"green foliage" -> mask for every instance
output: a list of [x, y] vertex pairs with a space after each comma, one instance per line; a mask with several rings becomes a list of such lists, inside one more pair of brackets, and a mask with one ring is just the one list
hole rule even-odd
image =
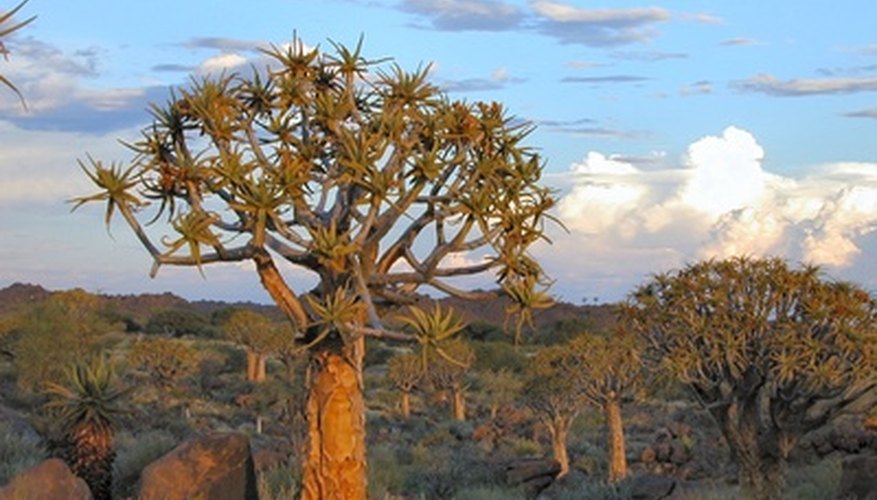
[[122, 399], [129, 391], [118, 386], [114, 369], [104, 357], [95, 357], [68, 368], [65, 384], [47, 383], [45, 392], [50, 397], [45, 407], [62, 429], [74, 429], [83, 425], [103, 430], [111, 430], [119, 424], [120, 417], [126, 413]]
[[301, 465], [291, 459], [270, 469], [257, 472], [257, 478], [258, 498], [262, 500], [286, 500], [298, 497], [301, 484]]
[[144, 331], [151, 334], [157, 334], [174, 337], [181, 337], [187, 335], [204, 338], [216, 338], [216, 331], [205, 316], [193, 311], [178, 309], [168, 309], [159, 312], [150, 317], [145, 326]]
[[619, 401], [632, 397], [644, 381], [643, 365], [640, 356], [641, 347], [637, 343], [638, 339], [632, 335], [620, 332], [607, 336], [599, 336], [584, 332], [566, 344], [568, 354], [563, 361], [568, 374], [576, 380], [582, 393], [590, 403], [600, 408], [610, 401]]
[[293, 344], [293, 332], [288, 328], [288, 324], [278, 324], [262, 314], [246, 309], [240, 309], [231, 313], [222, 325], [222, 331], [227, 338], [253, 352], [263, 354], [278, 353], [288, 345]]
[[877, 303], [867, 291], [848, 283], [823, 280], [817, 267], [791, 268], [781, 259], [733, 259], [695, 263], [677, 272], [658, 276], [635, 291], [622, 311], [622, 323], [648, 343], [647, 356], [656, 367], [667, 372], [686, 385], [719, 424], [740, 467], [744, 495], [764, 495], [758, 482], [782, 489], [782, 467], [795, 443], [804, 433], [820, 427], [877, 385]]
[[399, 354], [389, 360], [388, 365], [387, 377], [396, 388], [403, 392], [411, 392], [420, 384], [424, 376], [423, 368], [419, 356], [412, 354]]
[[65, 368], [71, 364], [98, 353], [100, 339], [116, 327], [99, 314], [100, 304], [96, 297], [81, 290], [72, 290], [54, 294], [45, 301], [30, 308], [18, 319], [17, 338], [12, 348], [20, 386], [29, 390], [39, 390], [44, 383], [59, 383], [65, 376]]
[[[107, 204], [106, 219], [119, 212], [154, 260], [154, 273], [163, 265], [203, 266], [219, 262], [253, 261], [263, 284], [298, 332], [332, 331], [390, 337], [375, 314], [376, 302], [400, 303], [425, 286], [468, 299], [475, 295], [450, 285], [451, 278], [495, 271], [499, 284], [520, 299], [513, 311], [527, 324], [530, 309], [544, 305], [542, 268], [527, 254], [531, 245], [544, 237], [544, 225], [554, 201], [551, 192], [539, 185], [543, 166], [537, 154], [522, 144], [533, 128], [520, 124], [497, 103], [452, 102], [428, 81], [428, 67], [409, 73], [396, 66], [372, 69], [385, 61], [367, 61], [359, 50], [332, 43], [333, 53], [312, 49], [297, 39], [288, 46], [266, 50], [271, 69], [248, 77], [236, 74], [193, 79], [189, 86], [174, 91], [166, 105], [152, 107], [154, 123], [143, 130], [142, 138], [129, 146], [136, 154], [130, 165], [107, 165], [90, 157], [83, 164], [98, 193], [74, 199], [78, 206], [92, 201]], [[276, 259], [316, 274], [320, 283], [309, 300], [303, 301], [278, 274]], [[156, 244], [140, 220], [164, 220], [171, 234]], [[453, 257], [462, 254], [478, 255], [477, 264], [452, 264]], [[362, 330], [366, 313], [371, 328]], [[331, 335], [317, 335], [311, 345]], [[429, 237], [432, 248], [420, 248]]]
[[[455, 316], [452, 307], [444, 311], [437, 302], [431, 314], [416, 306], [409, 306], [409, 316], [403, 316], [399, 319], [412, 329], [420, 347], [420, 357], [423, 371], [428, 373], [431, 355], [434, 351], [438, 358], [453, 363], [454, 359], [446, 350], [443, 345], [465, 328], [465, 324]], [[467, 364], [461, 360], [458, 364]]]
[[134, 343], [128, 354], [128, 359], [133, 367], [145, 373], [150, 381], [157, 386], [166, 388], [194, 373], [198, 368], [198, 353], [190, 346], [182, 341], [158, 337], [159, 338], [143, 338]]
[[117, 455], [114, 464], [114, 498], [130, 498], [135, 492], [135, 487], [142, 471], [145, 467], [167, 453], [177, 445], [177, 439], [171, 434], [164, 430], [148, 430], [139, 434], [121, 433], [116, 437]]
[[478, 360], [477, 369], [485, 371], [493, 371], [508, 370], [512, 372], [519, 373], [523, 371], [527, 363], [527, 356], [519, 349], [517, 349], [506, 340], [499, 340], [495, 341], [473, 342], [470, 345], [474, 351], [476, 359]]

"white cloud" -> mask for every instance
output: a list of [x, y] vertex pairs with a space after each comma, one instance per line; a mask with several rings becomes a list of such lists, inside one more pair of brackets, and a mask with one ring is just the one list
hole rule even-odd
[[216, 75], [224, 71], [228, 71], [242, 66], [249, 62], [247, 58], [237, 53], [230, 53], [226, 52], [210, 57], [202, 62], [198, 67], [197, 72], [200, 74], [212, 74]]
[[573, 164], [568, 175], [572, 186], [558, 204], [558, 215], [570, 230], [570, 235], [555, 235], [555, 246], [542, 250], [549, 273], [558, 276], [568, 275], [570, 266], [578, 270], [567, 278], [592, 295], [620, 297], [648, 275], [697, 259], [738, 255], [763, 256], [774, 255], [817, 264], [858, 281], [877, 279], [858, 276], [855, 270], [876, 240], [866, 237], [877, 229], [877, 163], [840, 163], [822, 166], [798, 177], [778, 175], [763, 169], [764, 150], [750, 132], [731, 126], [720, 135], [704, 137], [692, 143], [677, 167], [641, 168], [620, 158], [592, 152], [581, 162]]

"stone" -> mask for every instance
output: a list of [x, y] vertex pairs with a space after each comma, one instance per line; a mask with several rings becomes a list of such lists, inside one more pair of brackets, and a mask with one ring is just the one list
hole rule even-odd
[[676, 487], [677, 483], [673, 478], [661, 475], [648, 474], [634, 477], [630, 481], [630, 495], [633, 500], [657, 500], [667, 498], [672, 494]]
[[60, 459], [55, 458], [46, 460], [14, 477], [4, 488], [0, 489], [0, 500], [89, 500], [93, 498], [90, 490], [83, 480], [75, 476], [67, 465]]
[[854, 455], [843, 458], [842, 467], [842, 472], [838, 497], [841, 500], [877, 500], [877, 456], [865, 455]]
[[559, 463], [552, 459], [533, 458], [529, 459], [518, 459], [504, 465], [504, 472], [506, 483], [511, 486], [520, 486], [532, 496], [542, 490], [553, 482], [560, 469]]
[[258, 498], [253, 460], [248, 438], [243, 434], [235, 433], [214, 433], [188, 440], [161, 458], [146, 467], [141, 476], [138, 500], [183, 500], [193, 498], [208, 498], [212, 500], [257, 500]]
[[588, 479], [587, 474], [578, 469], [571, 469], [568, 473], [561, 477], [554, 480], [537, 495], [536, 500], [551, 500], [558, 499], [577, 498], [583, 496], [583, 493], [587, 487]]

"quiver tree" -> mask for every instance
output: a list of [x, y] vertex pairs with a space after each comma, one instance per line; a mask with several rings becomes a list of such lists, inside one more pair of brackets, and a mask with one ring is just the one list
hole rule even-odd
[[242, 309], [233, 312], [224, 323], [222, 327], [226, 337], [245, 348], [247, 356], [246, 380], [259, 383], [266, 380], [266, 360], [269, 355], [283, 350], [286, 344], [290, 344], [290, 333], [265, 316], [250, 310]]
[[639, 348], [633, 335], [618, 332], [609, 336], [601, 336], [590, 334], [583, 334], [575, 338], [568, 343], [569, 354], [568, 359], [570, 375], [575, 378], [585, 399], [603, 411], [607, 424], [608, 482], [617, 482], [627, 477], [627, 468], [624, 436], [621, 409], [622, 402], [633, 397], [643, 381], [643, 372]]
[[[268, 49], [271, 66], [250, 76], [231, 74], [195, 80], [189, 87], [177, 90], [166, 105], [153, 107], [154, 122], [131, 147], [137, 154], [130, 165], [108, 164], [90, 158], [81, 164], [100, 192], [76, 199], [77, 205], [94, 201], [106, 202], [106, 223], [118, 211], [154, 260], [152, 275], [163, 265], [204, 266], [221, 262], [251, 262], [264, 288], [290, 321], [298, 343], [311, 349], [309, 453], [304, 461], [303, 498], [365, 498], [365, 458], [361, 366], [365, 336], [414, 341], [412, 335], [387, 330], [376, 313], [379, 302], [404, 303], [423, 286], [467, 299], [480, 296], [453, 285], [452, 279], [494, 271], [500, 287], [517, 283], [541, 287], [541, 269], [527, 254], [528, 247], [543, 236], [543, 224], [553, 200], [548, 190], [538, 185], [542, 167], [539, 157], [521, 144], [531, 129], [508, 116], [500, 104], [451, 102], [427, 81], [427, 68], [410, 73], [394, 66], [369, 73], [378, 62], [365, 60], [360, 50], [333, 44], [334, 53], [326, 54], [295, 39], [288, 47]], [[284, 277], [278, 262], [316, 274], [318, 285], [303, 299]], [[143, 221], [160, 221], [169, 234], [156, 244], [155, 227], [144, 226]]]
[[522, 393], [525, 404], [532, 409], [547, 428], [551, 437], [553, 455], [560, 467], [557, 478], [566, 475], [569, 470], [569, 457], [567, 449], [568, 434], [573, 422], [586, 404], [586, 400], [576, 375], [577, 371], [570, 371], [575, 361], [567, 347], [555, 345], [541, 350], [527, 365], [525, 374], [526, 380]]
[[461, 339], [454, 339], [447, 342], [442, 351], [442, 355], [438, 356], [429, 366], [425, 376], [434, 390], [450, 393], [452, 414], [455, 421], [466, 421], [466, 414], [465, 395], [469, 385], [466, 377], [472, 364], [475, 360], [475, 353], [467, 343]]
[[869, 293], [853, 284], [823, 280], [817, 267], [790, 268], [781, 259], [735, 259], [697, 263], [673, 273], [659, 275], [632, 293], [621, 318], [648, 343], [647, 354], [650, 361], [682, 382], [718, 423], [739, 468], [740, 482], [745, 498], [772, 499], [781, 497], [787, 457], [802, 435], [825, 424], [838, 413], [855, 406], [856, 401], [877, 386], [877, 305]]
[[395, 388], [399, 390], [400, 394], [400, 409], [402, 416], [406, 419], [410, 417], [411, 411], [410, 397], [412, 392], [422, 383], [424, 374], [420, 357], [413, 354], [400, 354], [389, 359], [387, 376]]
[[[145, 337], [137, 340], [128, 353], [127, 358], [133, 367], [143, 372], [151, 383], [161, 389], [168, 389], [183, 379], [196, 371], [198, 358], [197, 351], [189, 345], [178, 340], [158, 337]], [[166, 401], [163, 397], [160, 401]]]
[[488, 405], [491, 419], [496, 418], [500, 408], [515, 401], [520, 394], [524, 383], [520, 376], [507, 369], [500, 369], [498, 370], [490, 370], [480, 373], [480, 384], [484, 393], [488, 399]]
[[67, 379], [64, 384], [48, 383], [46, 392], [50, 398], [46, 406], [55, 423], [60, 427], [60, 438], [55, 451], [70, 467], [74, 474], [82, 478], [89, 487], [95, 499], [111, 500], [113, 465], [115, 457], [114, 441], [115, 429], [124, 411], [120, 401], [127, 391], [117, 386], [113, 369], [104, 358], [95, 358], [90, 361], [77, 364], [69, 370]]

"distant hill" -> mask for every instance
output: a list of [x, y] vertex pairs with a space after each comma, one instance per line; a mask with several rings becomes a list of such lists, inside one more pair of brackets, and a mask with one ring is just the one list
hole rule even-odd
[[[252, 309], [277, 319], [282, 319], [282, 314], [276, 306], [248, 302], [190, 301], [169, 292], [159, 294], [140, 294], [116, 295], [96, 294], [104, 301], [107, 308], [123, 316], [129, 317], [141, 323], [159, 311], [173, 309], [193, 311], [209, 318], [214, 312], [231, 307]], [[614, 320], [613, 305], [577, 305], [559, 302], [550, 308], [536, 311], [534, 315], [534, 322], [540, 331], [552, 328], [562, 323], [584, 325], [593, 330], [602, 330], [610, 328]], [[457, 298], [446, 298], [439, 300], [443, 305], [452, 307], [467, 323], [474, 324], [478, 323], [502, 326], [505, 320], [505, 311], [510, 302], [503, 294], [497, 293], [495, 298], [488, 300], [470, 301]], [[0, 290], [0, 314], [42, 301], [55, 292], [34, 284], [15, 283]]]

